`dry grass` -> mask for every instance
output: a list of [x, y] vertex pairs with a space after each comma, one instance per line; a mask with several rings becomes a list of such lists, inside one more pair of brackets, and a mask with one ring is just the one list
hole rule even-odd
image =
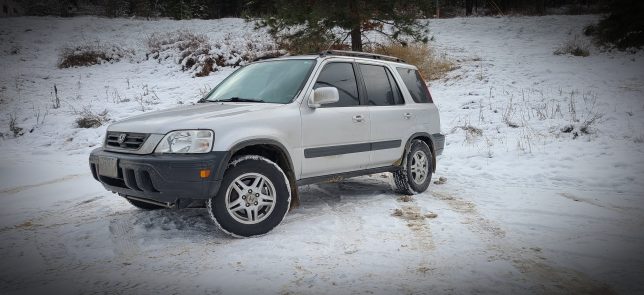
[[187, 30], [179, 30], [170, 32], [152, 34], [147, 39], [148, 52], [146, 56], [150, 59], [155, 59], [159, 61], [170, 59], [181, 65], [183, 71], [193, 72], [195, 77], [202, 77], [206, 76], [222, 67], [236, 67], [252, 61], [257, 58], [265, 58], [276, 57], [286, 54], [284, 50], [278, 50], [275, 44], [265, 42], [256, 35], [236, 36], [232, 34], [225, 35], [223, 39], [211, 40], [205, 35], [197, 34]]
[[86, 107], [79, 113], [79, 117], [75, 119], [76, 127], [81, 128], [97, 128], [101, 126], [105, 123], [109, 121], [108, 112], [106, 109], [99, 113], [92, 112], [90, 108]]
[[465, 134], [466, 141], [471, 143], [476, 141], [477, 139], [483, 135], [483, 130], [480, 128], [474, 126], [466, 122], [465, 124], [453, 127], [451, 131], [451, 133], [453, 133], [459, 129], [464, 130]]
[[161, 60], [169, 58], [175, 58], [175, 62], [181, 65], [183, 71], [190, 70], [196, 71], [195, 77], [207, 76], [216, 69], [215, 63], [218, 62], [209, 55], [212, 47], [207, 36], [200, 34], [196, 34], [186, 30], [178, 30], [173, 32], [157, 33], [153, 34], [147, 38], [148, 58]]
[[589, 50], [590, 44], [581, 38], [576, 34], [572, 39], [570, 39], [565, 42], [553, 52], [556, 55], [565, 55], [569, 54], [575, 56], [587, 57], [591, 54]]
[[58, 67], [63, 68], [89, 66], [106, 62], [116, 62], [126, 57], [133, 55], [133, 51], [124, 49], [118, 45], [110, 44], [102, 44], [99, 41], [62, 48]]
[[406, 61], [407, 63], [415, 65], [419, 70], [425, 79], [432, 80], [443, 78], [449, 72], [456, 68], [455, 63], [444, 54], [441, 54], [427, 44], [418, 43], [414, 43], [404, 46], [400, 44], [388, 43], [390, 44], [377, 45], [372, 48], [365, 50], [370, 52], [397, 57]]
[[10, 114], [9, 128], [12, 133], [13, 133], [14, 137], [18, 137], [23, 135], [24, 134], [23, 129], [17, 125], [17, 116], [14, 114]]

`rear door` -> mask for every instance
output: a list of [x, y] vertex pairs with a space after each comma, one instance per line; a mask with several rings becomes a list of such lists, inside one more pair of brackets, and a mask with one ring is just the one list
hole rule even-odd
[[407, 101], [413, 103], [417, 114], [415, 117], [414, 115], [416, 132], [420, 132], [427, 133], [431, 135], [440, 135], [440, 119], [438, 109], [434, 102], [427, 86], [419, 72], [415, 69], [406, 67], [396, 67], [396, 72], [398, 73], [401, 80], [400, 84]]
[[401, 158], [406, 141], [411, 134], [414, 127], [414, 122], [415, 110], [413, 106], [406, 103], [394, 74], [390, 68], [384, 65], [375, 63], [373, 64], [364, 62], [358, 64], [364, 85], [366, 94], [366, 98], [371, 120], [371, 128], [370, 132], [371, 144], [370, 162], [369, 168], [373, 168], [387, 166], [391, 165]]
[[370, 128], [370, 118], [369, 109], [361, 103], [361, 90], [358, 84], [357, 71], [352, 59], [339, 59], [341, 60], [328, 61], [323, 64], [314, 84], [313, 89], [321, 87], [337, 87], [340, 99], [337, 103], [323, 105], [318, 108], [310, 108], [306, 99], [301, 104], [303, 158], [301, 178], [306, 178], [365, 169], [369, 165], [370, 146], [369, 142]]

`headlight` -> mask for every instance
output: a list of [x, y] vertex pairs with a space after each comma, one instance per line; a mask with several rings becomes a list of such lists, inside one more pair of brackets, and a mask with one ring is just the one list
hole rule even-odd
[[155, 150], [155, 153], [205, 153], [210, 152], [213, 143], [214, 133], [209, 130], [180, 130], [168, 133], [161, 141]]

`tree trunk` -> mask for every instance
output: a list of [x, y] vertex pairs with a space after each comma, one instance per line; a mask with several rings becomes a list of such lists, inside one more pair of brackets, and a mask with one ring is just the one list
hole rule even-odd
[[470, 16], [472, 13], [473, 8], [474, 0], [467, 0], [465, 1], [466, 11], [466, 16]]
[[362, 51], [362, 41], [361, 28], [359, 24], [358, 26], [353, 28], [351, 32], [350, 31], [351, 37], [352, 51]]
[[545, 13], [545, 0], [536, 0], [535, 2], [534, 0], [535, 9], [535, 13], [538, 15], [544, 15]]

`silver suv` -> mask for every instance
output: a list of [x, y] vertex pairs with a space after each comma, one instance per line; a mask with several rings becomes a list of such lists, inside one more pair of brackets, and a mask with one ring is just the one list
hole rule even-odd
[[207, 207], [215, 223], [224, 231], [234, 236], [245, 237], [266, 234], [280, 223], [290, 208], [299, 205], [298, 186], [381, 172], [392, 172], [396, 192], [415, 195], [426, 190], [436, 167], [436, 156], [441, 154], [444, 146], [444, 136], [440, 134], [439, 114], [426, 85], [415, 67], [397, 58], [372, 54], [328, 50], [318, 55], [286, 57], [257, 61], [239, 69], [224, 80], [197, 104], [143, 114], [111, 124], [108, 128], [103, 147], [93, 150], [89, 159], [92, 175], [108, 190], [118, 194], [137, 207], [143, 209]]

